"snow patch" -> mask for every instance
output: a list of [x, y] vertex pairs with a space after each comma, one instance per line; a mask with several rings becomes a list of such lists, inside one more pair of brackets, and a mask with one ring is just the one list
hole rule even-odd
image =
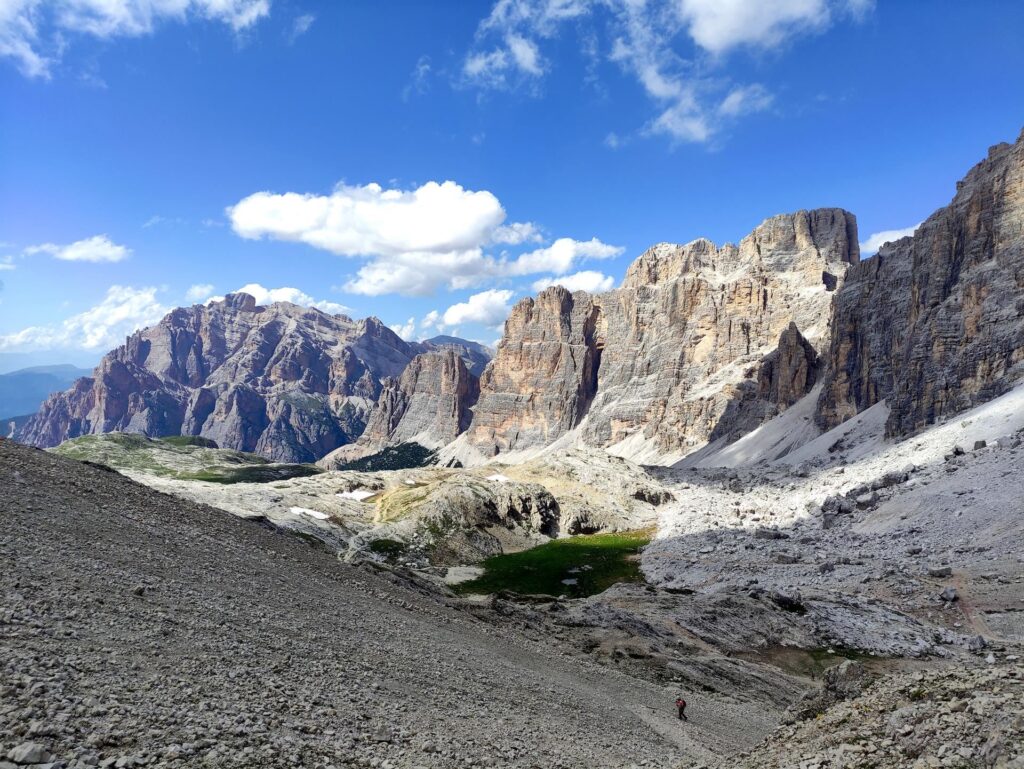
[[337, 496], [344, 499], [351, 499], [357, 501], [363, 501], [375, 495], [377, 492], [372, 491], [365, 489], [357, 489], [338, 493]]
[[294, 506], [289, 508], [289, 512], [295, 515], [305, 515], [320, 520], [325, 520], [329, 518], [328, 514], [307, 508]]

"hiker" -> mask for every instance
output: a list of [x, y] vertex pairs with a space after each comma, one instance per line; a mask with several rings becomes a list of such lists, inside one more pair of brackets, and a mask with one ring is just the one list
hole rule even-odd
[[680, 696], [675, 702], [676, 706], [678, 710], [678, 719], [686, 721], [688, 719], [685, 713], [686, 708], [687, 704], [685, 700]]

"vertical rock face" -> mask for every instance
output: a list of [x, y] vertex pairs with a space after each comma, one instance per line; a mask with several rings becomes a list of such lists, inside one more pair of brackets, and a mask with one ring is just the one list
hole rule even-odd
[[[787, 368], [768, 378], [775, 390], [764, 394], [781, 406], [812, 378], [804, 344], [813, 351], [826, 341], [833, 293], [859, 254], [855, 217], [840, 209], [821, 209], [774, 217], [764, 222], [738, 245], [717, 246], [703, 239], [682, 246], [663, 244], [648, 250], [630, 267], [621, 289], [593, 297], [554, 288], [517, 305], [509, 319], [497, 355], [481, 381], [481, 396], [466, 440], [484, 455], [548, 443], [578, 426], [583, 441], [630, 456], [681, 453], [709, 439], [732, 403], [748, 399], [750, 386], [756, 394], [761, 361], [782, 342], [802, 340], [774, 365]], [[801, 355], [806, 369], [801, 380]]]
[[480, 379], [480, 395], [467, 436], [469, 443], [485, 455], [546, 445], [577, 426], [585, 414], [596, 391], [596, 379], [604, 340], [599, 337], [600, 310], [593, 298], [584, 292], [571, 293], [560, 286], [543, 290], [537, 297], [521, 300], [511, 312], [495, 357]]
[[479, 396], [479, 379], [469, 371], [463, 358], [453, 349], [417, 355], [406, 368], [398, 380], [391, 378], [384, 380], [382, 392], [371, 414], [359, 444], [377, 449], [389, 445], [416, 442], [429, 448], [437, 448], [452, 441], [468, 428], [472, 415], [471, 409]]
[[384, 377], [398, 377], [417, 351], [374, 318], [358, 321], [287, 303], [258, 307], [250, 295], [236, 294], [210, 305], [175, 309], [157, 325], [131, 335], [125, 344], [105, 356], [91, 378], [80, 379], [69, 391], [53, 395], [18, 434], [18, 440], [38, 446], [51, 446], [78, 435], [115, 431], [135, 432], [155, 436], [186, 434], [212, 438], [222, 447], [256, 452], [279, 461], [312, 461], [341, 445], [355, 440], [362, 432]]
[[829, 428], [885, 398], [891, 408], [887, 430], [890, 435], [903, 435], [1000, 394], [1024, 374], [1024, 133], [1014, 145], [999, 144], [959, 183], [952, 204], [934, 213], [912, 236], [883, 246], [877, 255], [853, 267], [836, 299], [835, 321], [826, 358], [827, 370], [817, 416], [820, 427]]

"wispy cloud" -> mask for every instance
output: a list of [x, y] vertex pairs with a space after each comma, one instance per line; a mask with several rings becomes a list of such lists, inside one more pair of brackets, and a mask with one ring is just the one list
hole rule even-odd
[[[595, 79], [596, 62], [604, 57], [632, 75], [654, 106], [654, 113], [637, 132], [645, 134], [663, 134], [675, 141], [707, 143], [731, 121], [770, 107], [773, 96], [763, 84], [734, 84], [723, 73], [725, 57], [736, 48], [775, 49], [800, 35], [819, 33], [842, 19], [862, 19], [873, 9], [873, 0], [560, 0], [498, 0], [478, 28], [475, 42], [462, 61], [461, 82], [483, 89], [506, 89], [528, 84], [533, 89], [552, 67], [543, 52], [543, 45], [559, 36], [570, 25], [580, 30], [581, 52], [587, 59], [588, 82]], [[611, 41], [606, 50], [600, 50], [590, 26], [604, 26], [605, 38]], [[621, 137], [610, 133], [605, 143], [613, 149], [621, 145]], [[584, 19], [591, 23], [585, 31], [580, 23]]]
[[193, 19], [202, 19], [224, 23], [237, 33], [247, 29], [270, 13], [270, 0], [117, 0], [1, 0], [0, 5], [0, 57], [11, 58], [26, 77], [48, 79], [75, 36], [89, 36], [94, 38], [139, 37], [151, 34], [160, 23], [171, 21], [183, 22]]
[[315, 15], [309, 14], [302, 14], [295, 18], [287, 32], [286, 36], [289, 44], [294, 44], [297, 39], [309, 31], [316, 19]]

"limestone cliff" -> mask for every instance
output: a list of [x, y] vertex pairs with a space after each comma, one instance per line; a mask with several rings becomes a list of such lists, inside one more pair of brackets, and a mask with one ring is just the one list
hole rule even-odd
[[832, 427], [884, 398], [891, 409], [887, 427], [889, 435], [903, 435], [1001, 394], [1024, 375], [1024, 225], [1024, 132], [1015, 144], [999, 144], [960, 183], [950, 205], [935, 212], [911, 236], [883, 246], [877, 254], [851, 269], [843, 290], [836, 295], [835, 320], [825, 361], [827, 370], [816, 419], [822, 428]]
[[358, 321], [287, 303], [259, 307], [250, 295], [236, 294], [209, 305], [176, 309], [153, 327], [137, 332], [103, 358], [92, 377], [80, 379], [66, 392], [53, 395], [17, 435], [22, 442], [48, 447], [79, 435], [116, 431], [140, 433], [152, 436], [198, 435], [215, 440], [220, 447], [256, 452], [278, 461], [311, 461], [359, 437], [385, 377], [398, 377], [418, 351], [374, 318]]
[[808, 390], [815, 380], [808, 367], [760, 393], [761, 368], [777, 348], [780, 338], [797, 344], [799, 355], [774, 365], [797, 366], [799, 357], [812, 358], [827, 340], [832, 295], [859, 254], [855, 217], [839, 209], [820, 209], [769, 218], [737, 245], [716, 246], [705, 239], [682, 245], [661, 244], [647, 251], [629, 268], [622, 288], [597, 296], [551, 289], [514, 307], [495, 358], [481, 379], [481, 395], [464, 442], [485, 456], [544, 445], [575, 429], [581, 441], [633, 457], [680, 454], [708, 440], [751, 386], [764, 403], [763, 415], [773, 415]]
[[594, 298], [583, 292], [571, 293], [559, 286], [543, 290], [536, 298], [523, 299], [512, 309], [494, 359], [481, 378], [480, 395], [466, 439], [480, 451], [489, 456], [502, 452], [546, 445], [578, 425], [585, 414], [596, 391], [602, 341], [598, 335], [599, 310]]

